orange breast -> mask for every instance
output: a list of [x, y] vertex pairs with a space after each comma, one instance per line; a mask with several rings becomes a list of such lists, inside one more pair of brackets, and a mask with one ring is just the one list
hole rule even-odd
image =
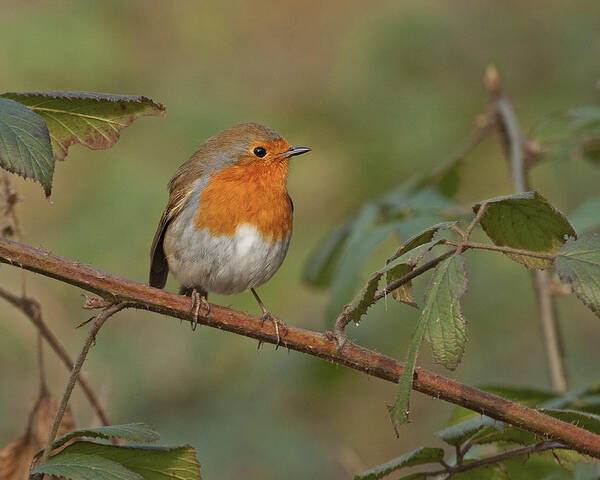
[[208, 228], [212, 234], [232, 236], [240, 224], [249, 224], [255, 226], [267, 242], [273, 243], [290, 235], [292, 224], [292, 212], [286, 188], [288, 160], [264, 163], [260, 162], [229, 167], [213, 175], [200, 197], [200, 207], [195, 217], [195, 224], [198, 229]]

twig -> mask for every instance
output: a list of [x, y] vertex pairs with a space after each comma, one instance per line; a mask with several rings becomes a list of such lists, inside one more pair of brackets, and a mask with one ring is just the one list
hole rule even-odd
[[499, 463], [516, 457], [528, 455], [534, 453], [540, 453], [547, 450], [564, 449], [568, 449], [568, 447], [560, 443], [553, 441], [544, 441], [539, 443], [532, 445], [503, 452], [499, 454], [468, 463], [463, 463], [462, 460], [466, 451], [460, 451], [460, 462], [458, 461], [459, 457], [457, 452], [457, 465], [453, 466], [445, 465], [443, 470], [423, 472], [425, 475], [434, 477], [438, 475], [449, 474], [448, 478], [456, 474], [475, 469], [480, 467]]
[[[500, 132], [505, 153], [510, 162], [514, 193], [521, 193], [528, 190], [528, 177], [523, 155], [523, 142], [517, 118], [511, 103], [503, 90], [495, 67], [491, 66], [486, 71], [485, 84], [494, 102], [498, 128]], [[550, 291], [550, 274], [546, 271], [534, 271], [531, 276], [537, 296], [545, 346], [553, 389], [558, 393], [563, 393], [567, 391], [567, 381], [559, 338], [556, 311], [555, 300]]]
[[446, 240], [442, 243], [444, 244], [457, 247], [462, 246], [463, 250], [472, 249], [480, 249], [505, 253], [510, 254], [520, 255], [549, 260], [552, 261], [559, 257], [559, 254], [553, 254], [513, 248], [504, 246], [498, 246], [489, 244], [473, 242], [467, 242], [465, 243]]
[[[27, 297], [21, 298], [5, 290], [0, 287], [0, 297], [4, 299], [17, 308], [30, 319], [39, 332], [68, 369], [72, 371], [74, 363], [64, 347], [45, 323], [42, 318], [40, 306], [36, 300]], [[106, 426], [111, 424], [108, 414], [104, 410], [94, 392], [83, 375], [81, 373], [78, 378], [78, 382], [91, 405], [96, 413], [102, 424]]]
[[79, 374], [90, 348], [95, 341], [96, 335], [105, 322], [113, 315], [123, 309], [129, 306], [129, 302], [123, 302], [107, 307], [97, 314], [82, 348], [74, 365], [58, 409], [52, 429], [49, 436], [48, 442], [43, 455], [43, 464], [47, 461], [51, 453], [53, 444], [60, 426], [65, 411]]
[[[12, 264], [81, 288], [113, 302], [133, 302], [132, 308], [143, 309], [191, 322], [192, 299], [187, 297], [126, 280], [81, 264], [57, 257], [47, 252], [0, 238], [0, 262]], [[600, 459], [600, 436], [586, 430], [511, 401], [450, 379], [416, 368], [413, 389], [433, 397], [470, 409], [546, 438], [558, 441], [571, 448]], [[337, 351], [337, 345], [323, 334], [298, 328], [288, 325], [287, 334], [281, 338], [281, 342], [290, 349], [322, 358], [397, 384], [405, 366], [399, 361], [355, 344], [348, 344], [341, 353]], [[263, 326], [261, 318], [212, 304], [210, 318], [200, 317], [199, 322], [205, 325], [274, 344], [278, 341], [273, 326], [267, 321]]]

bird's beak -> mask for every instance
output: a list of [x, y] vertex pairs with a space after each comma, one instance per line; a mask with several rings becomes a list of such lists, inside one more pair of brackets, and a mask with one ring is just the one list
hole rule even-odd
[[282, 157], [286, 157], [286, 158], [303, 154], [308, 152], [312, 150], [311, 149], [307, 147], [292, 147], [282, 155], [284, 156]]

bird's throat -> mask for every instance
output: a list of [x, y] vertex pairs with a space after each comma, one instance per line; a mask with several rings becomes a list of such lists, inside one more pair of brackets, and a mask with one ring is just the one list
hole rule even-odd
[[273, 243], [290, 235], [292, 222], [292, 212], [286, 186], [289, 162], [286, 158], [278, 161], [257, 162], [229, 167], [214, 174], [200, 196], [200, 203], [195, 218], [196, 229], [209, 229], [212, 234], [232, 236], [240, 226], [246, 224], [256, 227], [266, 241]]

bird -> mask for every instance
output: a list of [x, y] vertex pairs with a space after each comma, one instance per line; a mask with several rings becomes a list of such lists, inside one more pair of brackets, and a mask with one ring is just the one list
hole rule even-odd
[[268, 281], [280, 267], [287, 253], [292, 233], [293, 202], [287, 191], [287, 181], [290, 158], [311, 151], [309, 147], [292, 147], [285, 138], [271, 128], [257, 123], [239, 123], [207, 139], [176, 172], [169, 182], [169, 199], [158, 225], [151, 248], [149, 286], [163, 289], [170, 271], [180, 285], [179, 293], [192, 297], [192, 329], [196, 328], [201, 308], [209, 316], [208, 293], [235, 294], [250, 290], [258, 303], [262, 313], [262, 323], [268, 320], [273, 322], [279, 345], [279, 326], [287, 327], [270, 313], [256, 292], [256, 288]]

